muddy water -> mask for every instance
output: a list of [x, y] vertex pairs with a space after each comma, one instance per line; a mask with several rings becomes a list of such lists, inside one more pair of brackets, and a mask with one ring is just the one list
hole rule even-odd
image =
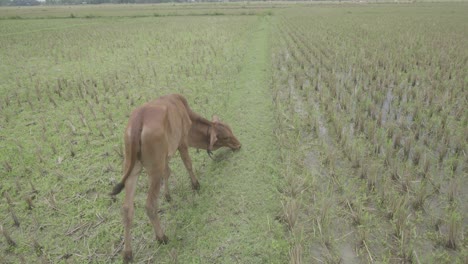
[[391, 89], [389, 89], [386, 95], [386, 97], [383, 104], [382, 109], [381, 116], [382, 114], [382, 125], [385, 125], [386, 121], [387, 123], [388, 116], [390, 113], [390, 109], [391, 103], [394, 97]]

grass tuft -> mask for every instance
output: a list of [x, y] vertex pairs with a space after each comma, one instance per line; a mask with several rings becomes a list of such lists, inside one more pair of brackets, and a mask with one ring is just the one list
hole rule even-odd
[[293, 230], [297, 220], [299, 212], [300, 209], [299, 204], [296, 199], [292, 198], [284, 202], [282, 202], [283, 206], [283, 218], [285, 221], [287, 225], [290, 230]]
[[461, 217], [459, 213], [457, 211], [453, 210], [448, 216], [448, 230], [446, 246], [447, 247], [454, 250], [458, 249], [459, 245], [459, 240], [461, 228]]
[[1, 225], [0, 226], [0, 231], [4, 237], [7, 243], [10, 247], [16, 247], [17, 245], [17, 244], [11, 237], [6, 229]]
[[302, 264], [303, 262], [302, 257], [303, 253], [303, 249], [301, 244], [299, 243], [295, 243], [291, 248], [289, 252], [290, 258], [290, 263], [293, 264]]

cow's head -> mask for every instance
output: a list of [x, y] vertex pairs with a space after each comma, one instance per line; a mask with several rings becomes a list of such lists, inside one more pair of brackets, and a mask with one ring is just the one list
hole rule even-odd
[[223, 147], [227, 147], [233, 150], [238, 150], [241, 148], [241, 144], [238, 140], [234, 135], [230, 127], [226, 124], [220, 121], [218, 117], [215, 114], [212, 121], [212, 126], [210, 130], [210, 140], [209, 151], [217, 149]]

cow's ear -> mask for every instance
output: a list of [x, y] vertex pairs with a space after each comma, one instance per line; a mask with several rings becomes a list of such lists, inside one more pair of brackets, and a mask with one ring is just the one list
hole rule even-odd
[[215, 123], [214, 123], [211, 128], [210, 131], [210, 140], [209, 149], [208, 149], [209, 151], [213, 150], [213, 147], [217, 140], [217, 135], [215, 127]]

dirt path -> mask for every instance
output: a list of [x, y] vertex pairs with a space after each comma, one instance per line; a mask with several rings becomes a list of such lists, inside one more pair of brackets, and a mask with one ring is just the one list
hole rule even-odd
[[[228, 92], [229, 99], [226, 108], [227, 116], [220, 117], [228, 121], [244, 147], [236, 154], [228, 150], [218, 150], [214, 161], [208, 160], [201, 174], [202, 191], [193, 198], [194, 207], [188, 206], [179, 210], [172, 216], [167, 216], [166, 221], [178, 223], [167, 223], [168, 234], [180, 238], [173, 247], [169, 246], [168, 250], [174, 250], [180, 253], [177, 257], [183, 263], [195, 261], [205, 263], [286, 263], [288, 246], [284, 238], [283, 226], [275, 220], [281, 207], [277, 188], [279, 179], [277, 171], [277, 151], [273, 132], [273, 107], [268, 83], [270, 64], [270, 18], [259, 17], [258, 28], [251, 32], [249, 48], [245, 58], [244, 68], [240, 71], [234, 90]], [[176, 230], [170, 230], [173, 225], [178, 226]]]

